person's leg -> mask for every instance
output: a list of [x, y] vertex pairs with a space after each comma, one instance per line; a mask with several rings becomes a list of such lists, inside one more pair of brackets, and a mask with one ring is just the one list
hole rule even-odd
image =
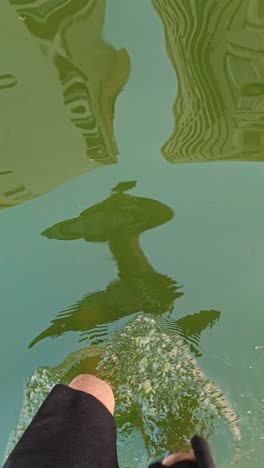
[[109, 384], [93, 375], [86, 374], [82, 374], [73, 379], [69, 386], [71, 389], [82, 391], [91, 395], [98, 399], [108, 410], [113, 416], [114, 412], [115, 402], [114, 395], [112, 389]]
[[79, 468], [118, 468], [116, 444], [117, 434], [115, 421], [113, 417], [114, 407], [114, 397], [111, 387], [105, 382], [91, 375], [79, 375], [68, 386], [62, 385], [56, 385], [46, 399], [6, 462], [3, 468], [47, 468], [51, 466], [58, 468], [71, 468], [75, 466]]

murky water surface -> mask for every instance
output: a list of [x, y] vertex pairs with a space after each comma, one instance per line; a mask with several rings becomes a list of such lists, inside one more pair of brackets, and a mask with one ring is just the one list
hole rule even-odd
[[146, 2], [139, 0], [3, 0], [0, 7], [0, 130], [1, 352], [1, 458], [11, 448], [54, 383], [58, 381], [68, 383], [78, 372], [95, 372], [111, 381], [117, 397], [118, 444], [121, 467], [142, 467], [168, 450], [183, 449], [194, 432], [201, 431], [209, 438], [219, 466], [256, 467], [262, 465], [264, 437], [263, 317], [264, 213], [264, 12], [261, 0], [154, 0]]

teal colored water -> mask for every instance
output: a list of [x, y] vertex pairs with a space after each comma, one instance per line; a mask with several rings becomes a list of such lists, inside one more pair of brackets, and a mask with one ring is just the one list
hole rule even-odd
[[[264, 431], [263, 352], [263, 207], [263, 121], [264, 113], [263, 90], [263, 37], [264, 20], [260, 1], [209, 1], [155, 0], [151, 2], [111, 0], [51, 1], [30, 2], [15, 0], [4, 0], [0, 7], [0, 167], [1, 317], [0, 342], [1, 396], [0, 401], [1, 423], [0, 453], [4, 457], [10, 434], [16, 430], [24, 400], [24, 389], [32, 375], [43, 377], [42, 367], [49, 369], [40, 384], [43, 397], [53, 379], [69, 380], [78, 370], [103, 372], [112, 378], [119, 398], [124, 398], [122, 376], [117, 377], [111, 358], [123, 345], [117, 333], [111, 341], [112, 333], [122, 329], [141, 312], [157, 321], [141, 336], [136, 327], [128, 330], [124, 356], [121, 348], [120, 363], [132, 353], [138, 373], [130, 373], [132, 391], [139, 394], [139, 410], [148, 416], [148, 392], [155, 392], [154, 400], [159, 408], [160, 401], [154, 367], [146, 379], [144, 389], [137, 387], [137, 377], [148, 367], [135, 352], [134, 340], [136, 335], [142, 347], [151, 332], [158, 352], [152, 364], [164, 366], [159, 337], [170, 337], [166, 352], [171, 353], [170, 340], [175, 340], [184, 372], [195, 368], [191, 408], [201, 408], [198, 391], [205, 379], [211, 384], [213, 399], [202, 406], [203, 418], [210, 414], [216, 394], [221, 403], [218, 416], [213, 412], [214, 427], [210, 439], [219, 466], [229, 467], [239, 444], [237, 467], [260, 466], [263, 456]], [[144, 446], [141, 429], [133, 427], [133, 414], [125, 414], [134, 433], [128, 449], [142, 461], [133, 460], [129, 466], [143, 466], [141, 454], [159, 453], [168, 440], [163, 425], [160, 439]], [[182, 411], [183, 422], [174, 445], [180, 448], [186, 435], [195, 428], [189, 424], [191, 412]], [[178, 382], [177, 369], [168, 357], [167, 382]], [[126, 435], [120, 430], [120, 456], [126, 459], [122, 442]], [[175, 388], [172, 384], [168, 393], [168, 405], [172, 404]], [[186, 407], [186, 395], [179, 393], [181, 409]], [[217, 423], [223, 414], [227, 416], [223, 425]], [[235, 441], [238, 430], [241, 434], [241, 442]]]

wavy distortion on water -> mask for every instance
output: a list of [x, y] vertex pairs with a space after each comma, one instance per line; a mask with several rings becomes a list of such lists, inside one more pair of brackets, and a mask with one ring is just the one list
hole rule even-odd
[[[61, 96], [64, 106], [65, 114], [76, 130], [83, 142], [85, 155], [73, 155], [64, 167], [63, 156], [53, 155], [45, 157], [55, 160], [59, 159], [59, 164], [50, 163], [50, 175], [40, 175], [37, 166], [37, 155], [32, 155], [32, 172], [36, 174], [33, 181], [34, 191], [26, 183], [24, 173], [20, 174], [20, 156], [17, 167], [0, 167], [1, 179], [1, 192], [0, 207], [6, 207], [18, 204], [42, 194], [80, 174], [108, 164], [113, 164], [117, 162], [118, 150], [113, 127], [116, 100], [128, 80], [130, 69], [130, 60], [126, 49], [116, 50], [104, 40], [103, 34], [106, 0], [35, 0], [31, 1], [10, 0], [10, 4], [14, 6], [18, 16], [22, 20], [43, 53], [46, 57], [48, 65], [55, 69], [60, 86]], [[0, 78], [0, 88], [15, 86], [15, 79], [6, 75]]]
[[20, 17], [25, 23], [32, 34], [39, 39], [41, 45], [46, 54], [50, 56], [57, 70], [59, 79], [61, 83], [65, 107], [69, 118], [84, 138], [88, 157], [104, 164], [116, 162], [117, 150], [113, 132], [114, 107], [116, 98], [128, 78], [130, 66], [129, 57], [124, 49], [117, 51], [102, 38], [106, 0], [44, 0], [27, 3], [16, 0], [9, 0], [15, 6]]
[[168, 55], [176, 72], [178, 81], [178, 92], [174, 109], [176, 127], [172, 135], [162, 149], [164, 157], [172, 163], [222, 160], [264, 161], [264, 141], [263, 137], [264, 125], [264, 62], [263, 58], [264, 48], [264, 18], [262, 0], [198, 0], [153, 0], [154, 5], [164, 25]]
[[106, 348], [100, 349], [91, 347], [70, 355], [63, 363], [54, 368], [40, 368], [26, 383], [24, 405], [18, 426], [11, 436], [7, 450], [10, 451], [29, 423], [43, 400], [56, 382], [68, 383], [73, 377], [81, 372], [91, 372], [91, 361], [96, 361], [97, 373], [112, 384], [116, 395], [116, 417], [119, 428], [119, 450], [121, 466], [131, 466], [131, 454], [136, 452], [133, 442], [137, 438], [137, 445], [142, 447], [135, 456], [138, 466], [143, 466], [151, 460], [162, 456], [166, 450], [185, 449], [192, 434], [198, 431], [208, 437], [224, 424], [233, 435], [235, 446], [239, 447], [240, 435], [238, 419], [221, 390], [205, 376], [190, 351], [189, 347], [175, 331], [170, 331], [159, 318], [141, 314], [111, 338]]
[[88, 208], [75, 218], [62, 221], [47, 229], [42, 233], [45, 237], [62, 241], [73, 241], [82, 238], [85, 242], [106, 243], [115, 261], [118, 271], [118, 278], [114, 279], [102, 290], [86, 294], [82, 299], [58, 314], [49, 327], [33, 340], [30, 347], [49, 337], [57, 337], [69, 331], [76, 331], [81, 332], [81, 341], [88, 340], [90, 344], [99, 344], [105, 341], [109, 334], [109, 327], [120, 327], [124, 318], [139, 312], [149, 312], [160, 314], [167, 312], [173, 308], [174, 301], [183, 294], [180, 290], [180, 286], [171, 278], [156, 271], [146, 256], [140, 244], [140, 235], [146, 231], [162, 225], [171, 220], [174, 215], [173, 210], [165, 204], [150, 198], [134, 196], [124, 192], [136, 186], [136, 181], [129, 181], [120, 183], [112, 189], [110, 196], [104, 200]]

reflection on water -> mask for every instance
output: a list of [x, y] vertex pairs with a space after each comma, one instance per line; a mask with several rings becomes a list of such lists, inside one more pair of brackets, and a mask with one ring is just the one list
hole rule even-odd
[[24, 21], [30, 32], [37, 37], [44, 52], [53, 62], [57, 69], [67, 115], [84, 138], [87, 155], [90, 159], [104, 163], [111, 163], [116, 162], [117, 148], [114, 137], [113, 129], [114, 107], [116, 98], [128, 78], [130, 66], [129, 56], [124, 49], [117, 51], [103, 39], [102, 34], [104, 23], [106, 0], [43, 0], [39, 2], [22, 2], [18, 0], [10, 0], [11, 4], [15, 5], [20, 18]]
[[[14, 160], [0, 161], [0, 172], [6, 176], [1, 178], [1, 207], [12, 206], [44, 193], [78, 175], [106, 164], [116, 163], [118, 150], [114, 134], [113, 125], [116, 99], [129, 78], [130, 62], [128, 54], [125, 49], [117, 50], [105, 41], [102, 35], [104, 23], [106, 0], [52, 0], [30, 1], [10, 0], [11, 4], [15, 7], [20, 20], [24, 22], [46, 58], [47, 67], [51, 65], [56, 71], [59, 82], [65, 113], [83, 142], [85, 156], [77, 154], [67, 155], [47, 154], [45, 163], [48, 167], [47, 174], [42, 169], [43, 162], [38, 160], [39, 155], [31, 154], [29, 168], [26, 167], [26, 160], [21, 168], [21, 153]], [[2, 75], [0, 79], [0, 90], [16, 85], [16, 79], [10, 75]], [[35, 179], [31, 182], [30, 172]]]
[[[33, 340], [30, 347], [46, 337], [58, 336], [68, 331], [78, 331], [87, 337], [89, 346], [72, 354], [55, 368], [41, 368], [27, 381], [24, 407], [18, 427], [10, 439], [9, 450], [11, 448], [32, 417], [37, 407], [55, 382], [67, 383], [80, 372], [96, 372], [113, 384], [117, 400], [117, 419], [120, 431], [119, 446], [123, 466], [130, 466], [127, 453], [135, 453], [135, 446], [140, 467], [147, 460], [161, 456], [164, 450], [185, 449], [192, 434], [198, 431], [207, 436], [211, 435], [222, 421], [226, 422], [237, 444], [240, 437], [238, 420], [228, 402], [218, 387], [206, 378], [192, 354], [197, 357], [201, 356], [200, 341], [202, 332], [218, 322], [221, 313], [214, 310], [204, 311], [176, 320], [168, 313], [173, 309], [175, 299], [182, 295], [175, 281], [155, 271], [146, 257], [139, 243], [140, 234], [170, 221], [174, 212], [167, 206], [153, 199], [133, 196], [124, 192], [135, 186], [136, 182], [125, 182], [117, 185], [107, 199], [85, 210], [79, 217], [61, 222], [46, 230], [43, 234], [50, 239], [69, 240], [83, 239], [89, 242], [107, 242], [118, 267], [118, 279], [110, 283], [105, 290], [89, 294], [69, 309], [59, 314], [50, 327]], [[107, 323], [130, 315], [129, 324], [119, 324], [119, 330], [110, 336], [109, 330], [103, 328]], [[37, 391], [39, 395], [32, 406], [32, 397]], [[102, 348], [97, 346], [107, 341], [108, 345]], [[135, 312], [142, 312], [135, 318]]]
[[[85, 210], [79, 217], [61, 222], [46, 230], [43, 234], [50, 239], [65, 240], [83, 239], [90, 242], [107, 242], [118, 268], [118, 279], [113, 281], [103, 290], [88, 294], [68, 309], [62, 312], [52, 321], [52, 325], [33, 340], [30, 347], [47, 337], [53, 337], [60, 336], [69, 331], [81, 331], [81, 341], [88, 337], [91, 344], [97, 344], [105, 340], [109, 333], [107, 325], [116, 320], [139, 312], [143, 312], [158, 315], [168, 313], [173, 310], [175, 300], [183, 295], [176, 281], [156, 271], [145, 255], [140, 245], [139, 238], [142, 233], [168, 222], [173, 216], [173, 211], [167, 206], [153, 199], [133, 196], [124, 192], [133, 187], [136, 182], [124, 182], [117, 185], [107, 199]], [[167, 324], [185, 340], [189, 340], [192, 350], [199, 356], [199, 351], [197, 347], [202, 330], [212, 325], [219, 317], [219, 312], [213, 311], [202, 311], [198, 314], [192, 315]]]
[[162, 149], [164, 156], [171, 162], [205, 161], [216, 160], [264, 160], [264, 139], [263, 135], [264, 125], [264, 62], [263, 58], [264, 46], [264, 17], [262, 0], [202, 0], [198, 2], [190, 0], [153, 0], [154, 5], [164, 24], [168, 55], [177, 73], [178, 83], [178, 93], [174, 109], [176, 125], [174, 132]]
[[173, 211], [167, 206], [153, 199], [133, 196], [124, 192], [136, 184], [127, 182], [118, 184], [107, 199], [85, 210], [79, 217], [64, 221], [46, 230], [43, 235], [51, 239], [67, 240], [82, 239], [89, 242], [106, 242], [114, 258], [118, 268], [118, 278], [110, 283], [104, 290], [87, 294], [84, 298], [62, 313], [53, 321], [51, 326], [37, 337], [30, 346], [48, 336], [58, 336], [68, 331], [81, 331], [85, 333], [96, 325], [105, 325], [97, 328], [98, 338], [107, 334], [105, 327], [106, 323], [140, 311], [160, 314], [172, 309], [175, 299], [182, 295], [175, 281], [167, 276], [156, 271], [152, 266], [142, 250], [139, 240], [140, 234], [168, 222], [173, 216]]
[[[80, 372], [97, 372], [113, 384], [117, 400], [117, 418], [120, 429], [121, 453], [126, 464], [126, 450], [131, 453], [138, 452], [138, 459], [157, 457], [165, 450], [183, 449], [195, 431], [210, 436], [224, 420], [238, 444], [240, 437], [237, 417], [220, 389], [203, 374], [197, 360], [202, 354], [200, 343], [203, 332], [212, 328], [220, 319], [220, 311], [204, 310], [176, 320], [172, 314], [176, 301], [184, 294], [177, 281], [155, 270], [139, 243], [141, 234], [172, 220], [174, 214], [171, 208], [154, 199], [139, 197], [126, 193], [137, 184], [131, 181], [118, 184], [104, 201], [88, 208], [74, 219], [65, 220], [45, 230], [42, 235], [50, 239], [106, 243], [117, 266], [119, 276], [100, 291], [90, 291], [80, 300], [56, 316], [49, 326], [30, 342], [32, 347], [45, 338], [63, 336], [65, 332], [76, 331], [84, 348], [70, 355], [55, 368], [39, 368], [26, 384], [25, 403], [19, 424], [11, 439], [10, 448], [25, 428], [48, 392], [57, 381], [67, 383]], [[176, 129], [162, 150], [166, 159], [172, 162], [223, 160], [263, 160], [264, 100], [264, 30], [264, 17], [261, 0], [200, 0], [152, 0], [164, 25], [168, 54], [177, 74], [179, 86], [175, 107]], [[11, 163], [7, 158], [0, 166], [1, 194], [0, 207], [17, 204], [46, 192], [83, 172], [117, 161], [118, 150], [113, 128], [116, 99], [129, 78], [130, 62], [128, 54], [124, 49], [116, 50], [103, 39], [106, 0], [10, 0], [45, 59], [55, 72], [65, 120], [83, 142], [83, 155], [46, 154], [46, 173], [40, 168], [37, 154], [27, 166], [25, 153], [22, 166], [21, 155], [15, 155]], [[20, 79], [8, 73], [0, 75], [0, 96], [19, 92]]]

